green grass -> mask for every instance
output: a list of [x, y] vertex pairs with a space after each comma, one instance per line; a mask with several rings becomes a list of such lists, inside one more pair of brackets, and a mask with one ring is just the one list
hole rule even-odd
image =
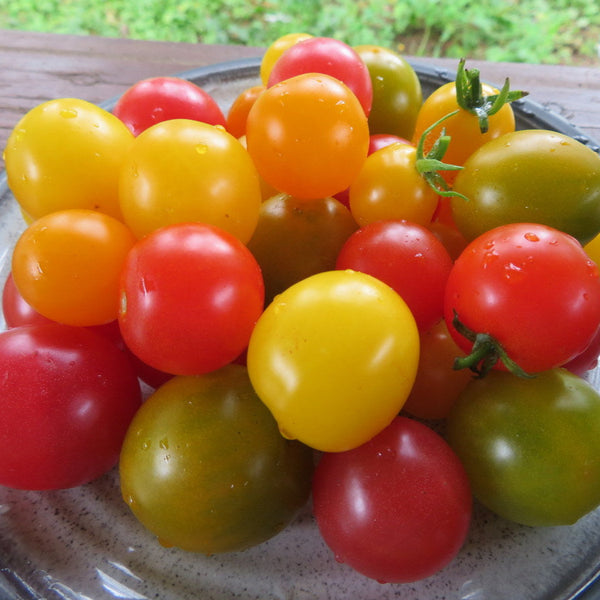
[[143, 39], [266, 46], [282, 34], [297, 31], [339, 38], [352, 45], [372, 43], [400, 50], [406, 54], [457, 58], [463, 56], [498, 61], [599, 65], [598, 49], [600, 42], [600, 11], [595, 0], [477, 0], [406, 0], [402, 1], [366, 0], [294, 0], [259, 2], [255, 0], [99, 0], [0, 0], [0, 28], [20, 29]]

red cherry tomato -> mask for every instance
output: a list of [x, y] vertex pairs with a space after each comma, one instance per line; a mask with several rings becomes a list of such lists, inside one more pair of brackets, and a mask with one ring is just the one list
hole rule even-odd
[[216, 227], [198, 223], [182, 223], [161, 228], [138, 241], [126, 259], [122, 276], [119, 321], [124, 340], [133, 353], [145, 363], [164, 372], [185, 375], [200, 374], [220, 368], [237, 358], [247, 346], [252, 329], [263, 309], [264, 285], [260, 267], [248, 249], [232, 235]]
[[189, 119], [204, 122], [213, 125], [225, 126], [226, 120], [219, 106], [209, 93], [190, 81], [175, 77], [155, 77], [139, 81], [127, 90], [119, 99], [113, 109], [113, 114], [123, 121], [135, 136], [156, 123], [173, 119]]
[[470, 523], [472, 500], [468, 479], [460, 461], [444, 440], [427, 426], [406, 417], [396, 417], [392, 424], [368, 442], [357, 448], [344, 452], [324, 454], [317, 466], [313, 481], [313, 497], [314, 513], [321, 533], [338, 560], [348, 564], [361, 573], [382, 582], [410, 582], [430, 576], [448, 564], [458, 553], [466, 537]]
[[338, 256], [336, 269], [351, 269], [369, 274], [388, 284], [404, 299], [411, 311], [420, 331], [426, 331], [442, 318], [445, 286], [453, 263], [446, 249], [434, 234], [425, 227], [405, 221], [379, 221], [365, 226], [351, 235], [344, 244]]
[[268, 81], [267, 88], [286, 79], [305, 73], [320, 73], [329, 75], [341, 81], [349, 87], [358, 99], [366, 115], [370, 113], [373, 97], [372, 83], [367, 67], [356, 51], [351, 47], [339, 40], [327, 37], [312, 37], [300, 41], [288, 48], [278, 59], [273, 66]]
[[[474, 350], [473, 340], [458, 331], [453, 323], [455, 314], [460, 322], [473, 333], [487, 335], [479, 340], [484, 343], [497, 342], [508, 358], [527, 372], [534, 373], [563, 365], [587, 349], [600, 324], [600, 279], [597, 266], [589, 258], [579, 243], [570, 235], [541, 224], [517, 223], [494, 228], [470, 243], [455, 262], [447, 282], [444, 313], [449, 330], [460, 347], [467, 352]], [[476, 368], [492, 365], [494, 348], [488, 347], [493, 351], [480, 354]]]
[[2, 302], [2, 308], [6, 326], [10, 328], [17, 327], [23, 325], [52, 323], [52, 321], [35, 310], [23, 297], [16, 286], [10, 272], [3, 287]]
[[0, 382], [0, 484], [13, 488], [37, 490], [67, 488], [84, 484], [102, 475], [116, 464], [124, 437], [130, 422], [141, 403], [141, 393], [137, 377], [130, 363], [112, 342], [86, 328], [51, 323], [18, 327], [0, 333], [0, 371], [11, 375]]

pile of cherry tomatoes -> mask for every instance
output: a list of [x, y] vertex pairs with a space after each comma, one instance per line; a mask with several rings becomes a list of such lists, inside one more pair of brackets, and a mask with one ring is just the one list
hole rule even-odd
[[[600, 395], [582, 378], [600, 352], [600, 278], [597, 265], [600, 225], [600, 157], [580, 142], [550, 130], [517, 131], [511, 102], [523, 93], [481, 84], [478, 73], [460, 62], [455, 79], [424, 99], [415, 70], [398, 53], [376, 46], [351, 47], [336, 39], [294, 33], [276, 40], [264, 53], [257, 85], [241, 93], [226, 112], [201, 88], [180, 78], [154, 78], [136, 83], [118, 101], [112, 113], [79, 99], [55, 99], [33, 109], [15, 126], [4, 153], [8, 183], [28, 225], [16, 243], [2, 299], [7, 330], [0, 334], [0, 484], [21, 489], [65, 489], [89, 482], [119, 464], [121, 494], [137, 518], [165, 545], [208, 554], [240, 550], [262, 542], [286, 527], [309, 498], [320, 532], [338, 560], [381, 582], [407, 582], [433, 575], [457, 556], [469, 530], [473, 497], [501, 516], [532, 527], [573, 523], [600, 504]], [[154, 390], [144, 400], [139, 380]]]

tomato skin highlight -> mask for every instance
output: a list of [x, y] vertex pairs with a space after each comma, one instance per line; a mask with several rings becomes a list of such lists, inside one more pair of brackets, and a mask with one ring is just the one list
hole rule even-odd
[[121, 282], [119, 322], [123, 337], [129, 349], [145, 363], [163, 372], [181, 375], [199, 374], [218, 369], [236, 358], [246, 347], [253, 327], [264, 307], [264, 285], [260, 268], [248, 249], [232, 235], [216, 227], [198, 223], [183, 223], [162, 228], [139, 240], [129, 253], [123, 269]]
[[475, 496], [488, 508], [504, 518], [532, 527], [571, 525], [600, 504], [600, 395], [584, 380], [563, 369], [550, 369], [529, 380], [506, 372], [492, 371], [484, 378], [472, 380], [458, 398], [447, 420], [447, 439], [465, 466]]
[[388, 427], [367, 443], [347, 452], [324, 454], [318, 463], [313, 481], [313, 509], [321, 534], [339, 561], [346, 563], [361, 573], [380, 582], [406, 583], [419, 580], [432, 575], [444, 567], [457, 555], [465, 540], [471, 521], [472, 500], [469, 481], [457, 456], [440, 436], [423, 424], [405, 417], [396, 417]]
[[5, 374], [0, 385], [0, 484], [17, 489], [41, 490], [70, 488], [87, 483], [104, 474], [116, 464], [127, 427], [141, 403], [141, 392], [136, 373], [124, 354], [109, 340], [85, 328], [50, 323], [17, 327], [0, 333], [0, 372]]
[[245, 367], [230, 364], [221, 370], [202, 376], [173, 378], [148, 398], [131, 423], [121, 452], [120, 469], [122, 496], [137, 518], [167, 546], [177, 546], [188, 551], [210, 554], [242, 550], [262, 542], [281, 531], [308, 499], [313, 468], [312, 451], [298, 443], [283, 439], [271, 415], [252, 390]]

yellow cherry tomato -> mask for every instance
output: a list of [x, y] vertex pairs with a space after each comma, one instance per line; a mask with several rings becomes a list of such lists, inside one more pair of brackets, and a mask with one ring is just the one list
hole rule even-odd
[[34, 219], [54, 211], [75, 208], [98, 210], [116, 218], [121, 219], [118, 196], [118, 178], [121, 165], [133, 142], [133, 135], [119, 119], [107, 111], [91, 103], [78, 99], [64, 98], [49, 101], [32, 109], [17, 123], [10, 136], [4, 153], [8, 184], [14, 196], [25, 213]]
[[256, 227], [262, 196], [257, 172], [246, 150], [236, 138], [221, 128], [197, 121], [176, 119], [162, 122], [147, 129], [136, 138], [124, 163], [120, 179], [119, 192], [124, 221], [139, 238], [163, 226], [184, 222], [200, 222], [216, 226], [232, 234], [245, 244], [249, 240]]
[[402, 408], [415, 379], [419, 357], [419, 336], [414, 317], [401, 297], [388, 286], [370, 275], [348, 270], [323, 272], [309, 277], [293, 285], [275, 298], [258, 320], [250, 340], [247, 357], [248, 372], [255, 390], [277, 421], [282, 434], [322, 451], [344, 451], [365, 443], [389, 424]]
[[416, 148], [409, 144], [398, 142], [370, 154], [350, 187], [349, 194], [350, 209], [357, 222], [362, 226], [380, 220], [405, 220], [425, 226], [429, 224], [438, 204], [438, 194], [428, 184], [422, 175], [416, 170]]

